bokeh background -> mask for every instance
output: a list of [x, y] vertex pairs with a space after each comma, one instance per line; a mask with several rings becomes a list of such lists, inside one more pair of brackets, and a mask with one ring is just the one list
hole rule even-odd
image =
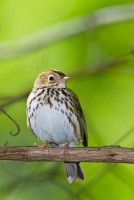
[[[19, 135], [15, 136], [10, 136], [9, 131], [16, 132], [16, 127], [1, 111], [0, 116], [0, 145], [21, 146], [31, 145], [35, 142], [41, 144], [26, 127], [26, 98], [32, 87], [35, 77], [41, 72], [50, 69], [57, 69], [72, 77], [68, 82], [68, 86], [78, 95], [86, 117], [89, 136], [89, 146], [96, 146], [119, 145], [127, 147], [134, 147], [134, 44], [134, 1], [126, 0], [114, 0], [110, 1], [104, 0], [95, 1], [83, 0], [37, 0], [0, 0], [0, 108], [2, 108], [16, 120], [19, 125], [21, 130]], [[86, 174], [86, 179], [84, 182], [80, 181], [71, 185], [67, 182], [63, 163], [53, 163], [43, 162], [27, 163], [11, 161], [0, 161], [0, 199], [13, 200], [17, 199], [21, 200], [36, 199], [62, 199], [66, 200], [73, 199], [81, 200], [114, 199], [130, 200], [134, 198], [134, 166], [127, 164], [82, 163]]]

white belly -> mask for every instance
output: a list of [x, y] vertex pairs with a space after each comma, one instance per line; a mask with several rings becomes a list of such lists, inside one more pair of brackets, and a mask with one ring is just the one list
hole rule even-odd
[[[33, 131], [38, 138], [43, 141], [49, 141], [53, 142], [57, 144], [61, 144], [72, 141], [74, 144], [78, 143], [78, 139], [76, 137], [76, 133], [74, 133], [74, 128], [72, 124], [69, 121], [67, 117], [67, 113], [69, 116], [69, 112], [64, 104], [59, 104], [59, 103], [55, 101], [52, 107], [48, 104], [41, 105], [37, 100], [36, 100], [31, 103], [31, 111], [33, 111], [33, 115], [34, 116], [30, 117], [30, 125]], [[38, 105], [38, 109], [36, 109], [37, 103]], [[28, 113], [29, 117], [31, 113]]]

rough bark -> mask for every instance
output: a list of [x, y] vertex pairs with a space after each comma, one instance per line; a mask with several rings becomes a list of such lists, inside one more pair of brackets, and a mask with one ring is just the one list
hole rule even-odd
[[63, 162], [65, 161], [70, 162], [98, 162], [119, 163], [128, 163], [133, 164], [134, 162], [134, 149], [132, 148], [126, 148], [118, 146], [97, 147], [79, 148], [68, 148], [68, 150], [65, 155], [65, 149], [60, 147], [52, 148], [47, 148], [43, 151], [41, 147], [27, 146], [17, 146], [13, 147], [7, 146], [1, 146], [0, 149], [0, 160], [9, 160], [20, 161], [29, 162], [42, 161]]

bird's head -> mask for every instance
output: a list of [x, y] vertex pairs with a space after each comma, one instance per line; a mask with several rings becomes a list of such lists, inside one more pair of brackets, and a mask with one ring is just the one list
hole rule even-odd
[[62, 72], [55, 70], [50, 70], [48, 71], [42, 72], [42, 73], [38, 75], [37, 79], [36, 79], [34, 84], [34, 88], [50, 87], [61, 88], [65, 88], [66, 86], [66, 80], [70, 79], [68, 78], [70, 77], [66, 77], [65, 74], [62, 73]]

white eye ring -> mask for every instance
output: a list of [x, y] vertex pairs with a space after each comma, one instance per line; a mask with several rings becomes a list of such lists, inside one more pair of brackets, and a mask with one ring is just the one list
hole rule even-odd
[[48, 78], [49, 81], [53, 81], [54, 80], [54, 76], [53, 75], [49, 75]]

